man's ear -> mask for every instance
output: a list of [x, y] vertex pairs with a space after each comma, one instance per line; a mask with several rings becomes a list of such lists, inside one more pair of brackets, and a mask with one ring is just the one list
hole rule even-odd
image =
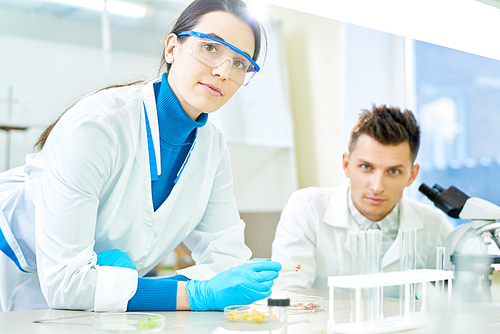
[[413, 183], [417, 176], [419, 171], [419, 164], [414, 164], [416, 165], [413, 165], [411, 170], [410, 172], [410, 176], [406, 186], [407, 187], [411, 185]]
[[178, 37], [174, 34], [173, 33], [168, 35], [165, 41], [165, 58], [166, 62], [171, 64], [174, 62], [175, 56], [175, 52], [177, 48], [178, 44]]
[[347, 177], [349, 178], [349, 169], [348, 171], [349, 163], [349, 155], [347, 153], [343, 153], [342, 160], [342, 166], [346, 176]]

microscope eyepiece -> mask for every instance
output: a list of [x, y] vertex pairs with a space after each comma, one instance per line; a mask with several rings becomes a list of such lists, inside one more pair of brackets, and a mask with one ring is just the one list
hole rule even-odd
[[460, 211], [461, 211], [465, 203], [469, 197], [464, 193], [455, 187], [451, 185], [448, 189], [444, 189], [436, 184], [431, 188], [426, 185], [422, 183], [418, 190], [422, 193], [432, 201], [436, 207], [440, 209], [444, 212], [451, 217], [455, 218], [459, 218]]
[[427, 184], [422, 183], [419, 188], [419, 191], [425, 195], [427, 197], [433, 202], [438, 195], [438, 193], [426, 185]]
[[440, 194], [442, 192], [446, 190], [442, 188], [438, 185], [436, 183], [433, 187], [433, 189], [437, 190]]

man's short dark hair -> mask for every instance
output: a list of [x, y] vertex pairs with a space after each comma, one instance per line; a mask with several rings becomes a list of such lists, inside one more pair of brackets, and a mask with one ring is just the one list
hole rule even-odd
[[402, 112], [398, 107], [388, 107], [384, 105], [378, 106], [373, 105], [371, 110], [363, 110], [356, 124], [351, 132], [349, 143], [349, 154], [355, 149], [358, 137], [364, 133], [383, 145], [398, 145], [404, 142], [408, 142], [410, 147], [411, 157], [414, 163], [418, 152], [420, 141], [420, 128], [412, 112], [406, 109]]

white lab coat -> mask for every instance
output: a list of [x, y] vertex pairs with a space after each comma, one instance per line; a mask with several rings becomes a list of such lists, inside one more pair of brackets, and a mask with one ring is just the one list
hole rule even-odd
[[[189, 248], [197, 265], [177, 272], [193, 279], [207, 279], [220, 272], [251, 257], [251, 251], [244, 244], [244, 222], [240, 220], [233, 194], [230, 162], [224, 136], [211, 122], [198, 129], [196, 140], [180, 177], [169, 196], [157, 211], [153, 210], [144, 105], [147, 111], [155, 150], [158, 171], [160, 172], [159, 134], [153, 85], [149, 83], [101, 91], [84, 98], [66, 113], [55, 126], [42, 151], [27, 156], [26, 165], [0, 174], [0, 227], [21, 265], [28, 273], [21, 272], [10, 258], [0, 252], [0, 311], [45, 308], [112, 310], [124, 310], [129, 299], [136, 291], [137, 277], [145, 274], [161, 261], [182, 241]], [[115, 267], [96, 266], [96, 253], [116, 248], [128, 253], [138, 270]]]
[[[281, 215], [272, 246], [272, 259], [293, 265], [301, 264], [302, 268], [297, 272], [281, 274], [275, 281], [272, 290], [305, 289], [316, 289], [327, 290], [327, 276], [349, 275], [349, 231], [360, 231], [359, 226], [353, 219], [348, 210], [348, 191], [350, 184], [348, 179], [340, 187], [328, 188], [311, 187], [299, 190], [293, 193]], [[442, 246], [446, 237], [454, 227], [443, 212], [431, 207], [403, 197], [400, 201], [400, 228], [417, 228], [417, 268], [435, 268], [435, 246]], [[383, 272], [399, 270], [399, 241], [398, 237], [382, 258], [382, 268]]]

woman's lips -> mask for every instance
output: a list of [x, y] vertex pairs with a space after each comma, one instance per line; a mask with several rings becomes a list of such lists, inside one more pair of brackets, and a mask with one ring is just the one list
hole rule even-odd
[[210, 94], [211, 95], [216, 97], [220, 97], [222, 96], [222, 92], [221, 89], [211, 84], [207, 84], [203, 83], [200, 82], [200, 84], [204, 90]]
[[376, 198], [372, 197], [366, 197], [366, 199], [370, 204], [375, 205], [380, 205], [384, 203], [385, 201], [385, 199]]

